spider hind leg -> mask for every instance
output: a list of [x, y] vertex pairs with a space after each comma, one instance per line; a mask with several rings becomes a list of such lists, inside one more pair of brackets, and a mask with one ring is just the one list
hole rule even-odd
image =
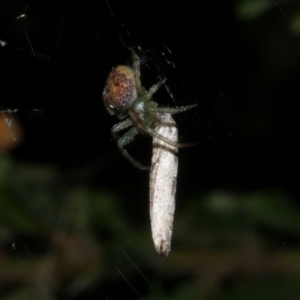
[[151, 168], [147, 166], [144, 166], [132, 157], [124, 147], [129, 144], [133, 141], [135, 136], [138, 134], [138, 130], [134, 127], [132, 128], [121, 137], [117, 134], [117, 132], [127, 128], [132, 125], [131, 121], [132, 120], [128, 119], [124, 121], [119, 123], [112, 127], [111, 133], [113, 137], [117, 142], [118, 147], [122, 155], [127, 159], [128, 159], [133, 166], [141, 170], [148, 170]]

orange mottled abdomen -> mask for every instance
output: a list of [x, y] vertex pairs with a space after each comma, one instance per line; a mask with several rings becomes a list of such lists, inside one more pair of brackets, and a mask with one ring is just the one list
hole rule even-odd
[[132, 104], [137, 98], [136, 84], [135, 82], [134, 71], [130, 67], [124, 66], [118, 66], [111, 71], [108, 77], [103, 93], [103, 98], [106, 108], [110, 114], [121, 112], [129, 109]]

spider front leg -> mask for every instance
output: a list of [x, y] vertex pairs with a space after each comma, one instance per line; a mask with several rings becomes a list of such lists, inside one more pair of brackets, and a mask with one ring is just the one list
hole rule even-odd
[[189, 106], [175, 107], [158, 107], [157, 110], [160, 113], [168, 113], [172, 115], [175, 114], [187, 111], [196, 107], [199, 104], [195, 103], [197, 104], [187, 105]]
[[[142, 87], [141, 84], [140, 65], [139, 57], [137, 55], [134, 49], [131, 49], [132, 55], [133, 67], [135, 80], [136, 86], [137, 91], [140, 91]], [[147, 94], [149, 100], [155, 92], [164, 84], [165, 80], [164, 78], [163, 80], [161, 80], [156, 84], [151, 87]]]
[[189, 147], [199, 144], [197, 143], [190, 143], [184, 144], [175, 142], [167, 138], [156, 132], [156, 131], [149, 127], [145, 127], [141, 128], [141, 130], [153, 137], [155, 137], [160, 140], [161, 140], [170, 145], [177, 148], [182, 148]]
[[111, 133], [113, 137], [117, 142], [118, 147], [123, 156], [127, 159], [132, 163], [132, 165], [141, 170], [148, 170], [151, 168], [144, 166], [134, 159], [124, 148], [124, 147], [132, 142], [134, 138], [138, 133], [138, 130], [134, 127], [132, 128], [121, 137], [116, 133], [131, 126], [132, 125], [132, 121], [130, 119], [126, 119], [126, 120], [119, 123], [113, 126], [111, 130]]
[[155, 84], [149, 89], [148, 94], [148, 98], [151, 98], [154, 93], [156, 93], [157, 90], [164, 84], [165, 80], [165, 79], [161, 80], [159, 82]]
[[131, 49], [132, 55], [133, 68], [134, 72], [135, 80], [137, 90], [140, 90], [141, 86], [140, 73], [140, 63], [139, 58], [136, 53], [134, 49], [133, 48]]
[[[148, 104], [147, 110], [149, 111], [153, 111], [154, 113], [165, 114], [171, 114], [171, 115], [179, 113], [195, 108], [198, 104], [197, 103], [192, 105], [187, 106], [168, 108], [170, 107], [156, 107], [154, 108], [149, 105]], [[194, 146], [198, 144], [199, 143], [192, 143], [184, 144], [172, 141], [156, 132], [156, 131], [149, 127], [143, 126], [142, 130], [150, 135], [150, 136], [155, 137], [174, 147], [181, 148]], [[169, 124], [165, 124], [166, 126]]]

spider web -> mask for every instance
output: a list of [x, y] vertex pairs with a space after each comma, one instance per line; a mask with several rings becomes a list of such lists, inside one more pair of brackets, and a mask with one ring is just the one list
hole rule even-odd
[[[180, 234], [180, 225], [176, 226], [176, 218], [185, 224], [179, 212], [192, 203], [193, 194], [199, 193], [199, 181], [204, 182], [202, 189], [218, 186], [218, 182], [206, 179], [212, 170], [231, 154], [231, 126], [222, 126], [218, 113], [228, 102], [235, 84], [239, 85], [239, 76], [232, 74], [232, 52], [235, 48], [234, 37], [230, 36], [231, 24], [227, 19], [233, 7], [220, 3], [202, 0], [200, 9], [191, 2], [180, 4], [165, 2], [107, 1], [54, 1], [42, 4], [37, 1], [28, 1], [26, 5], [10, 1], [0, 5], [2, 28], [8, 29], [0, 34], [1, 67], [4, 78], [0, 101], [3, 117], [14, 141], [18, 142], [15, 126], [18, 119], [24, 131], [22, 144], [12, 150], [11, 155], [21, 166], [11, 165], [13, 175], [17, 174], [21, 182], [13, 182], [9, 189], [17, 199], [15, 205], [20, 211], [16, 220], [1, 232], [1, 242], [10, 259], [18, 261], [24, 274], [35, 273], [30, 279], [33, 285], [27, 285], [24, 277], [13, 282], [14, 293], [27, 296], [39, 295], [41, 299], [119, 299], [120, 292], [125, 299], [175, 299], [175, 295], [190, 295], [190, 299], [199, 299], [201, 291], [192, 284], [185, 288], [183, 284], [191, 284], [183, 266], [172, 273], [178, 263], [178, 249], [186, 249], [185, 243], [193, 247], [193, 242]], [[196, 110], [176, 116], [181, 142], [198, 142], [201, 146], [181, 151], [176, 214], [173, 250], [168, 259], [162, 260], [155, 252], [151, 239], [148, 203], [149, 194], [148, 174], [137, 171], [120, 155], [109, 131], [116, 121], [106, 113], [101, 102], [101, 95], [105, 80], [112, 67], [119, 64], [131, 65], [130, 47], [134, 47], [141, 60], [142, 83], [147, 89], [162, 78], [167, 78], [165, 85], [155, 95], [155, 100], [162, 106], [181, 106], [199, 103]], [[141, 160], [150, 162], [151, 140], [142, 138], [129, 148]], [[2, 299], [13, 294], [9, 283]], [[41, 224], [50, 226], [42, 232], [36, 230]], [[26, 230], [18, 230], [18, 218], [21, 225], [26, 224]], [[176, 289], [177, 282], [183, 285]], [[66, 256], [70, 256], [70, 265]]]

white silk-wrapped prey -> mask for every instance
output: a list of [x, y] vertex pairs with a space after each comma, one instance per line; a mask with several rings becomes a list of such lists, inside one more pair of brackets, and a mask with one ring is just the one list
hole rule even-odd
[[[175, 198], [177, 181], [178, 161], [177, 153], [179, 148], [170, 145], [157, 138], [153, 138], [153, 151], [151, 168], [150, 173], [150, 213], [152, 236], [155, 248], [157, 253], [165, 257], [168, 256], [171, 249], [171, 242], [173, 226], [173, 222], [175, 209]], [[178, 141], [178, 133], [176, 125], [171, 115], [172, 114], [160, 114], [160, 121], [154, 129], [156, 132], [170, 140], [176, 142]]]

